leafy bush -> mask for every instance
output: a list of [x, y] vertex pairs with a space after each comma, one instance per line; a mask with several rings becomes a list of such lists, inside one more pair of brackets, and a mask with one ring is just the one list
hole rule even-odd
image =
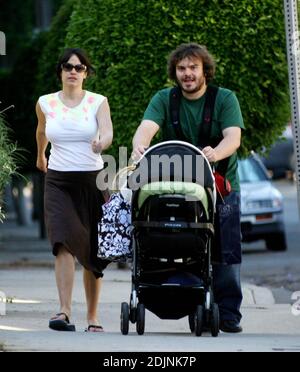
[[74, 0], [65, 0], [53, 20], [50, 29], [45, 36], [44, 42], [38, 57], [39, 62], [37, 70], [37, 82], [34, 94], [36, 101], [40, 95], [51, 93], [60, 89], [60, 84], [56, 76], [56, 65], [58, 58], [65, 46], [66, 26], [68, 24], [74, 5]]
[[16, 152], [16, 145], [11, 143], [9, 137], [9, 131], [4, 122], [3, 118], [0, 114], [0, 223], [4, 216], [1, 210], [2, 202], [3, 202], [1, 197], [2, 191], [3, 193], [4, 188], [9, 181], [11, 176], [16, 172], [16, 160], [15, 156]]
[[57, 58], [64, 46], [65, 36], [65, 32], [64, 25], [70, 16], [72, 7], [72, 2], [68, 0], [64, 4], [53, 21], [53, 25], [49, 32], [43, 32], [38, 34], [23, 47], [9, 75], [0, 76], [0, 83], [4, 82], [6, 87], [5, 92], [1, 93], [4, 101], [15, 105], [15, 110], [9, 112], [9, 121], [12, 125], [14, 131], [13, 138], [21, 148], [26, 151], [26, 160], [22, 163], [20, 171], [23, 173], [29, 171], [36, 170], [36, 141], [35, 136], [37, 121], [35, 110], [36, 103], [39, 96], [57, 90], [59, 86], [56, 76], [55, 65]]
[[[215, 83], [233, 90], [237, 93], [241, 106], [246, 126], [241, 153], [246, 154], [250, 149], [260, 150], [262, 146], [268, 147], [280, 136], [289, 116], [289, 107], [283, 3], [279, 0], [187, 0], [183, 3], [179, 0], [166, 1], [162, 0], [87, 0], [74, 2], [75, 7], [68, 25], [65, 46], [81, 47], [86, 49], [98, 72], [96, 77], [88, 83], [87, 88], [108, 96], [111, 108], [115, 135], [113, 152], [116, 156], [119, 146], [131, 146], [132, 137], [140, 121], [151, 96], [158, 90], [171, 84], [167, 79], [166, 64], [168, 54], [181, 43], [193, 41], [205, 44], [217, 60], [217, 73]], [[59, 28], [56, 33], [62, 33]]]
[[36, 99], [34, 93], [37, 80], [36, 74], [39, 64], [39, 57], [40, 51], [45, 41], [46, 33], [40, 33], [27, 46], [23, 48], [21, 55], [17, 59], [11, 73], [8, 78], [8, 84], [6, 88], [7, 102], [14, 105], [16, 109], [9, 111], [9, 121], [13, 130], [12, 139], [16, 141], [19, 147], [25, 150], [26, 161], [22, 162], [20, 172], [25, 172], [30, 171], [35, 168], [36, 158], [36, 145], [35, 134], [37, 122], [35, 112], [35, 107]]

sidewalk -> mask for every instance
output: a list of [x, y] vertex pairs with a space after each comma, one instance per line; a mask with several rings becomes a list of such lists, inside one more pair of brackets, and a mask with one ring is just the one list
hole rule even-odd
[[[0, 269], [16, 269], [43, 268], [54, 269], [54, 258], [51, 252], [50, 246], [47, 240], [41, 240], [38, 236], [38, 228], [35, 223], [29, 227], [21, 227], [16, 225], [14, 221], [8, 221], [0, 226]], [[275, 303], [272, 293], [269, 289], [245, 283], [242, 283], [244, 297], [243, 306], [252, 305], [264, 305], [269, 304], [271, 305]], [[130, 270], [118, 270], [116, 264], [112, 264], [105, 270], [105, 277], [110, 277], [113, 281], [126, 280], [130, 284]], [[79, 264], [77, 269], [80, 269]]]
[[290, 304], [276, 305], [272, 294], [268, 289], [243, 283], [244, 300], [242, 307], [244, 333], [237, 335], [221, 334], [216, 340], [206, 334], [195, 342], [195, 336], [190, 335], [187, 318], [177, 321], [161, 320], [149, 312], [146, 313], [146, 332], [144, 336], [137, 336], [134, 325], [130, 325], [130, 334], [126, 337], [120, 334], [120, 303], [129, 300], [131, 280], [129, 269], [121, 270], [113, 263], [105, 272], [100, 310], [101, 320], [106, 332], [102, 335], [89, 334], [82, 332], [86, 326], [85, 317], [85, 305], [80, 266], [76, 272], [76, 276], [73, 297], [73, 319], [78, 332], [74, 334], [53, 332], [48, 329], [48, 319], [58, 311], [58, 303], [54, 272], [54, 260], [47, 241], [39, 239], [37, 225], [30, 228], [17, 227], [12, 220], [0, 225], [0, 291], [4, 292], [7, 298], [6, 309], [6, 316], [0, 316], [0, 350], [11, 351], [16, 350], [63, 351], [220, 351], [272, 351], [283, 350], [300, 351], [300, 317], [292, 316]]

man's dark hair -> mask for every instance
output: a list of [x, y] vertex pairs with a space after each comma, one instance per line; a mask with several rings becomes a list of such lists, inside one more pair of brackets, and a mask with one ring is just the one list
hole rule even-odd
[[94, 68], [93, 68], [89, 59], [85, 51], [79, 48], [68, 48], [66, 49], [65, 49], [58, 62], [56, 68], [56, 73], [59, 80], [61, 80], [61, 75], [62, 69], [61, 65], [64, 63], [68, 62], [72, 55], [76, 55], [82, 64], [86, 66], [87, 68], [86, 73], [87, 71], [87, 76], [88, 76], [95, 72]]
[[206, 46], [195, 43], [185, 43], [178, 46], [170, 55], [168, 59], [168, 75], [171, 80], [176, 81], [176, 66], [179, 62], [185, 58], [200, 58], [202, 61], [204, 74], [206, 78], [206, 83], [208, 83], [214, 78], [215, 72], [215, 63], [214, 59], [207, 49]]

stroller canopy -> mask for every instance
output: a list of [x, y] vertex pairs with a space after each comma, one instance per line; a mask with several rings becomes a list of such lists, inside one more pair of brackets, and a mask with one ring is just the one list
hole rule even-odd
[[158, 144], [148, 149], [138, 163], [135, 171], [130, 176], [128, 180], [129, 187], [133, 190], [139, 190], [144, 186], [156, 182], [167, 182], [194, 183], [206, 188], [214, 190], [215, 186], [214, 177], [209, 163], [200, 149], [188, 143], [180, 141], [167, 141]]

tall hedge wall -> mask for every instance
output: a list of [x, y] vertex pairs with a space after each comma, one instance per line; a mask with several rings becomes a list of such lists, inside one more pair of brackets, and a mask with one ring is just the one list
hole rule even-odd
[[170, 84], [166, 72], [166, 62], [168, 54], [180, 43], [194, 41], [205, 44], [217, 60], [216, 84], [235, 90], [240, 101], [247, 129], [244, 135], [242, 153], [265, 146], [269, 147], [281, 133], [289, 117], [288, 81], [285, 49], [284, 17], [282, 0], [187, 0], [183, 2], [179, 0], [86, 0], [76, 2], [74, 10], [67, 28], [66, 46], [78, 46], [87, 50], [97, 70], [97, 76], [89, 82], [87, 88], [108, 96], [111, 107], [115, 133], [113, 152], [121, 145], [131, 146], [131, 140], [150, 98], [157, 90]]

